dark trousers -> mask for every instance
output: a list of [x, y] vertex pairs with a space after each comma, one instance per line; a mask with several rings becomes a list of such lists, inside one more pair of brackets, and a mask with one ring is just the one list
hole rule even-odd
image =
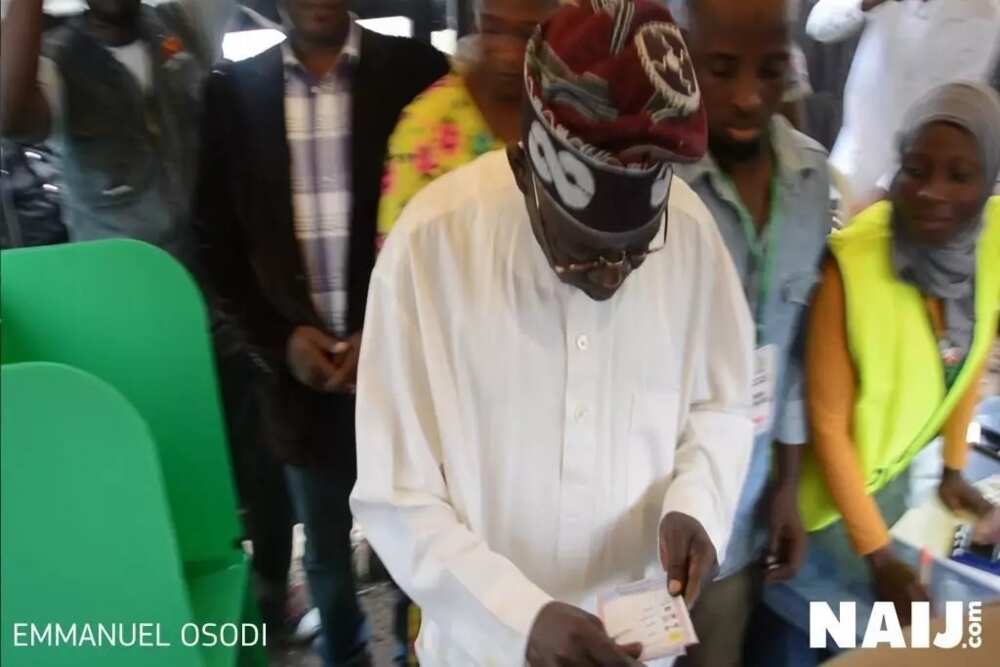
[[278, 462], [263, 439], [259, 390], [259, 372], [242, 354], [220, 359], [219, 367], [223, 401], [235, 480], [244, 517], [246, 535], [253, 543], [253, 568], [255, 576], [255, 590], [264, 622], [282, 624], [286, 617], [288, 576], [290, 568], [295, 517], [282, 463]]
[[284, 623], [288, 613], [288, 576], [291, 564], [295, 512], [284, 472], [284, 466], [276, 460], [266, 446], [258, 446], [257, 463], [252, 476], [255, 485], [245, 493], [248, 511], [246, 522], [249, 536], [253, 543], [253, 566], [256, 577], [258, 602], [265, 622]]
[[676, 667], [742, 667], [744, 663], [744, 642], [752, 612], [759, 602], [761, 587], [763, 583], [763, 574], [758, 565], [751, 565], [725, 578], [711, 583], [703, 591], [690, 614], [700, 643], [688, 649], [686, 655], [677, 659]]
[[750, 620], [745, 647], [745, 667], [816, 667], [833, 657], [833, 653], [823, 650], [809, 648], [809, 634], [803, 630], [788, 623], [764, 604], [759, 604], [755, 609]]
[[314, 606], [319, 610], [322, 626], [321, 636], [322, 656], [326, 667], [338, 667], [365, 663], [367, 627], [357, 599], [350, 540], [352, 521], [348, 500], [352, 485], [350, 478], [332, 468], [319, 466], [303, 467], [289, 465], [286, 470], [289, 487], [298, 517], [304, 525], [306, 542], [303, 562]]

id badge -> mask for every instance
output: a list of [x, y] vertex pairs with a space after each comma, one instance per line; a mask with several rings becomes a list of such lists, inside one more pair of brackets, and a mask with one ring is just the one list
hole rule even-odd
[[754, 426], [755, 436], [768, 432], [773, 424], [776, 386], [777, 358], [777, 345], [770, 344], [756, 349], [754, 355], [754, 371], [752, 385], [752, 410], [751, 414]]

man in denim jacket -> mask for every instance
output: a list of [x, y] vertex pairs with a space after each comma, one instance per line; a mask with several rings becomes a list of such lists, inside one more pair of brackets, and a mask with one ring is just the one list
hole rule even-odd
[[721, 559], [719, 578], [707, 588], [692, 615], [701, 642], [678, 664], [714, 667], [742, 666], [744, 634], [764, 581], [780, 581], [792, 577], [801, 562], [806, 540], [797, 509], [798, 459], [807, 434], [802, 393], [801, 348], [805, 311], [832, 222], [825, 151], [815, 142], [795, 130], [779, 113], [791, 61], [794, 4], [788, 0], [687, 0], [687, 37], [708, 115], [709, 153], [698, 163], [678, 167], [678, 174], [692, 187], [711, 211], [739, 274], [756, 326], [753, 418], [755, 429], [754, 447], [727, 551]]
[[4, 59], [0, 68], [0, 132], [25, 141], [47, 141], [63, 156], [65, 220], [71, 241], [119, 237], [133, 238], [155, 244], [183, 259], [190, 250], [189, 213], [196, 158], [201, 87], [215, 55], [218, 34], [231, 9], [233, 0], [186, 0], [150, 7], [137, 0], [87, 0], [88, 9], [43, 35], [43, 0], [10, 0], [3, 24]]

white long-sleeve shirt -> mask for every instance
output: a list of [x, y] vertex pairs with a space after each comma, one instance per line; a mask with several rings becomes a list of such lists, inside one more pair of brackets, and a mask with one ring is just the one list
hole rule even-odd
[[371, 283], [358, 380], [358, 480], [350, 504], [375, 549], [397, 582], [424, 611], [418, 654], [426, 667], [523, 666], [527, 636], [538, 611], [553, 598], [593, 611], [598, 591], [662, 571], [658, 557], [658, 522], [667, 511], [683, 512], [701, 521], [719, 554], [723, 554], [751, 450], [752, 428], [747, 409], [750, 398], [753, 329], [743, 291], [712, 219], [696, 195], [677, 178], [671, 187], [667, 249], [650, 256], [609, 301], [597, 302], [557, 279], [538, 245], [504, 151], [497, 151], [431, 184], [408, 206], [380, 256]]
[[807, 23], [807, 34], [820, 41], [833, 42], [848, 38], [864, 28], [850, 71], [845, 90], [843, 126], [831, 156], [831, 162], [846, 178], [853, 194], [861, 198], [874, 188], [878, 179], [894, 169], [896, 154], [896, 134], [908, 108], [930, 90], [942, 84], [958, 80], [988, 81], [1000, 53], [1000, 0], [890, 0], [868, 12], [861, 11], [861, 0], [822, 0], [814, 6]]

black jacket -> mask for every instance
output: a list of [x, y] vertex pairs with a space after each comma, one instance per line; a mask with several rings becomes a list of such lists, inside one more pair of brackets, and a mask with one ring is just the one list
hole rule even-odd
[[[194, 269], [204, 287], [211, 312], [219, 356], [247, 355], [264, 371], [267, 416], [274, 431], [268, 436], [281, 458], [294, 464], [325, 464], [340, 460], [331, 454], [353, 448], [353, 400], [313, 392], [291, 379], [285, 361], [285, 345], [294, 328], [303, 324], [324, 328], [311, 302], [305, 269], [295, 234], [291, 198], [290, 159], [284, 116], [284, 65], [280, 46], [253, 58], [220, 66], [210, 77], [206, 87], [200, 171], [195, 197], [194, 223], [199, 250]], [[348, 322], [351, 332], [362, 329], [369, 280], [375, 259], [376, 220], [387, 141], [404, 106], [448, 70], [445, 56], [426, 44], [362, 30], [360, 60], [353, 77], [351, 169], [353, 207], [350, 238]], [[351, 439], [339, 447], [334, 440]]]

